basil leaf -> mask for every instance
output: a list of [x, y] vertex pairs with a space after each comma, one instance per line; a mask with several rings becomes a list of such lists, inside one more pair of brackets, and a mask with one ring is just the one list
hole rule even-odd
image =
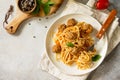
[[36, 0], [37, 3], [40, 4], [42, 3], [42, 0]]
[[36, 8], [35, 9], [32, 13], [33, 14], [38, 14], [40, 11], [40, 7], [42, 7], [44, 11], [45, 14], [47, 15], [50, 11], [50, 6], [53, 6], [55, 4], [49, 0], [45, 3], [42, 2], [42, 0], [36, 0], [37, 4]]
[[53, 6], [55, 4], [49, 0], [47, 3], [48, 4], [50, 5], [48, 6]]
[[33, 15], [34, 13], [34, 15], [39, 13], [40, 11], [40, 5], [42, 4], [41, 0], [36, 0], [36, 4], [37, 4], [35, 9], [32, 13]]
[[43, 9], [46, 15], [50, 12], [50, 8], [49, 4], [45, 3], [43, 7]]
[[43, 3], [43, 9], [46, 15], [50, 12], [50, 6], [53, 6], [55, 4], [49, 0], [45, 3]]
[[74, 47], [74, 44], [71, 42], [69, 42], [65, 44], [69, 47]]
[[40, 9], [40, 7], [36, 6], [35, 10], [31, 13], [34, 14], [34, 15], [39, 13]]
[[92, 56], [92, 61], [97, 61], [102, 57], [99, 55], [100, 54], [96, 55], [93, 57]]

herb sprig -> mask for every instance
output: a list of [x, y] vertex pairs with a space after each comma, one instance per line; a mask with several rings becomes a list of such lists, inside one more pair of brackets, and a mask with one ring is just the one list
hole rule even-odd
[[69, 47], [74, 47], [74, 44], [72, 42], [68, 42], [65, 44]]
[[49, 0], [46, 2], [42, 2], [42, 0], [36, 0], [37, 4], [36, 8], [35, 9], [32, 13], [33, 15], [34, 13], [34, 15], [39, 13], [40, 11], [40, 7], [42, 7], [44, 11], [45, 15], [47, 15], [50, 11], [50, 7], [54, 5], [54, 3], [50, 0]]
[[96, 55], [93, 57], [92, 56], [92, 61], [97, 61], [102, 57], [98, 54]]

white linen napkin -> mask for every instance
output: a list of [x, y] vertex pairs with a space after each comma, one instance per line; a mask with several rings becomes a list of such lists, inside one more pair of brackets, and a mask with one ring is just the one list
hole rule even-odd
[[[66, 7], [60, 16], [63, 16], [68, 14], [77, 13], [86, 14], [94, 17], [101, 23], [103, 23], [108, 15], [108, 14], [101, 12], [102, 11], [92, 9], [92, 8], [94, 4], [95, 0], [89, 0], [87, 4], [87, 5], [82, 4], [74, 1], [75, 0], [69, 0], [66, 6]], [[42, 55], [42, 57], [40, 63], [40, 68], [45, 71], [46, 71], [56, 77], [62, 80], [84, 80], [88, 77], [89, 73], [88, 73], [84, 75], [79, 76], [75, 76], [67, 75], [61, 72], [50, 62], [45, 53]], [[120, 36], [119, 38], [120, 31], [120, 27], [118, 27], [118, 18], [116, 18], [113, 23], [112, 23], [110, 28], [107, 32], [108, 39], [109, 41], [108, 54], [113, 50], [120, 41]]]

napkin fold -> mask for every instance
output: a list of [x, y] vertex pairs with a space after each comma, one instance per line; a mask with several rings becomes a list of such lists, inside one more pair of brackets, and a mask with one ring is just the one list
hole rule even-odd
[[[106, 19], [108, 15], [108, 14], [105, 13], [98, 10], [96, 10], [92, 9], [93, 6], [95, 2], [95, 0], [89, 0], [87, 4], [87, 5], [82, 4], [74, 1], [75, 0], [69, 0], [64, 10], [59, 17], [69, 14], [77, 13], [84, 14], [92, 16], [97, 19], [100, 23], [104, 23], [104, 22]], [[58, 70], [55, 66], [51, 63], [46, 55], [46, 53], [44, 53], [41, 58], [40, 64], [40, 68], [45, 71], [46, 71], [56, 77], [62, 80], [85, 80], [88, 76], [91, 73], [83, 74], [85, 75], [75, 76], [67, 75]], [[107, 32], [108, 39], [109, 43], [108, 51], [107, 54], [109, 54], [117, 45], [120, 41], [120, 36], [119, 38], [120, 31], [120, 27], [118, 27], [118, 18], [115, 18], [115, 19], [111, 25], [111, 26]]]

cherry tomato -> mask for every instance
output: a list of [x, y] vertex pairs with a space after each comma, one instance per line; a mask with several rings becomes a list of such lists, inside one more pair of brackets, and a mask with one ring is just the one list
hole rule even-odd
[[100, 10], [105, 9], [107, 9], [109, 5], [109, 1], [107, 0], [98, 0], [96, 3], [96, 8]]

